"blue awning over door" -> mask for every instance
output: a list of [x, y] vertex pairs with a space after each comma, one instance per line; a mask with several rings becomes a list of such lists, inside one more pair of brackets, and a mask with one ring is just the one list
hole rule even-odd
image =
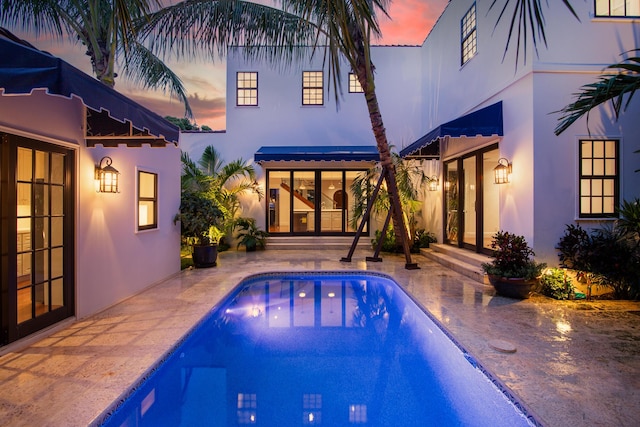
[[262, 146], [254, 155], [255, 162], [258, 163], [269, 161], [363, 161], [374, 162], [379, 161], [379, 153], [376, 146]]
[[503, 136], [503, 126], [502, 101], [463, 116], [439, 126], [400, 151], [400, 156], [403, 158], [416, 156], [420, 155], [422, 150], [422, 156], [438, 156], [439, 152], [439, 138], [447, 136], [453, 137], [497, 136]]
[[[0, 36], [0, 88], [5, 95], [14, 94], [29, 94], [36, 89], [44, 89], [50, 94], [70, 98], [74, 96], [80, 98], [85, 106], [98, 113], [107, 113], [110, 118], [118, 121], [122, 124], [130, 123], [134, 129], [128, 135], [135, 137], [155, 137], [171, 143], [178, 143], [179, 129], [162, 117], [67, 63], [61, 59], [30, 46]], [[113, 128], [121, 128], [116, 123]], [[95, 128], [100, 126], [97, 122]]]

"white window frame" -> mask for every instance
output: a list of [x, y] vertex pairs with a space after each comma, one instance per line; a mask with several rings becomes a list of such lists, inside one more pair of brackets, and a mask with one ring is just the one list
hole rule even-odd
[[254, 71], [238, 71], [236, 74], [236, 106], [240, 107], [251, 106], [259, 106], [258, 89], [258, 72]]
[[302, 76], [302, 106], [320, 106], [324, 105], [324, 72], [320, 70], [303, 71]]
[[461, 21], [461, 65], [465, 64], [477, 54], [477, 22], [476, 3], [474, 2], [467, 12], [466, 12]]

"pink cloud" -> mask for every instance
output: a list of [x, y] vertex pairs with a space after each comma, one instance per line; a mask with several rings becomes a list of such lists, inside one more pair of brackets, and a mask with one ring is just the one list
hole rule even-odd
[[383, 38], [375, 44], [391, 45], [396, 44], [421, 45], [424, 40], [448, 3], [449, 0], [399, 0], [391, 3], [387, 11], [390, 17], [379, 17]]

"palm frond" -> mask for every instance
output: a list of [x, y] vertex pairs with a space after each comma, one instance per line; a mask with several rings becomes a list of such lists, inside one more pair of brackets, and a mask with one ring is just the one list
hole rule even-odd
[[[538, 55], [538, 43], [541, 42], [547, 47], [547, 41], [545, 29], [545, 20], [541, 0], [493, 0], [489, 8], [489, 12], [496, 7], [503, 1], [498, 18], [494, 27], [494, 31], [505, 16], [508, 16], [508, 9], [512, 8], [509, 26], [509, 30], [503, 56], [503, 60], [505, 59], [512, 41], [512, 38], [516, 37], [516, 68], [520, 57], [521, 47], [523, 51], [523, 60], [525, 65], [529, 40], [530, 38], [535, 52]], [[580, 21], [578, 16], [571, 4], [569, 0], [562, 0], [562, 2], [575, 18]]]
[[581, 87], [581, 91], [575, 94], [576, 101], [553, 113], [560, 113], [559, 122], [554, 131], [556, 135], [560, 134], [581, 117], [586, 115], [588, 124], [589, 111], [601, 104], [611, 100], [616, 117], [627, 108], [634, 94], [640, 87], [640, 58], [634, 56], [620, 63], [609, 66], [608, 69], [617, 69], [619, 73], [601, 75], [596, 82], [590, 83]]
[[147, 19], [138, 22], [140, 34], [146, 40], [150, 41], [152, 50], [164, 54], [172, 53], [180, 57], [196, 58], [203, 57], [215, 60], [219, 57], [226, 57], [229, 48], [242, 45], [246, 55], [265, 60], [292, 60], [302, 53], [301, 47], [309, 45], [315, 33], [312, 25], [296, 16], [276, 8], [246, 1], [224, 0], [213, 1], [207, 0], [187, 0], [170, 6], [149, 15]]
[[185, 117], [193, 117], [186, 90], [180, 78], [159, 58], [143, 45], [137, 42], [133, 42], [124, 54], [125, 58], [124, 65], [124, 70], [126, 74], [132, 82], [146, 88], [168, 90], [171, 95], [179, 99], [185, 108]]

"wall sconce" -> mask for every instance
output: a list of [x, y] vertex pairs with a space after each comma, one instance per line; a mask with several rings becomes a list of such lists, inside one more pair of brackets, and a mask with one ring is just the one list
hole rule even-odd
[[[120, 173], [112, 166], [112, 159], [106, 155], [100, 161], [98, 165], [96, 165], [95, 172], [95, 179], [98, 184], [97, 192], [108, 193], [119, 193], [119, 177]], [[106, 163], [104, 167], [102, 166], [103, 162]]]
[[494, 169], [494, 184], [502, 184], [510, 182], [510, 178], [512, 171], [512, 164], [505, 158], [500, 158], [498, 161], [498, 165]]
[[328, 187], [329, 190], [334, 190], [335, 188], [334, 184], [333, 183], [332, 181]]
[[439, 180], [435, 175], [430, 178], [429, 177], [428, 190], [431, 191], [437, 191], [437, 189], [439, 184]]

